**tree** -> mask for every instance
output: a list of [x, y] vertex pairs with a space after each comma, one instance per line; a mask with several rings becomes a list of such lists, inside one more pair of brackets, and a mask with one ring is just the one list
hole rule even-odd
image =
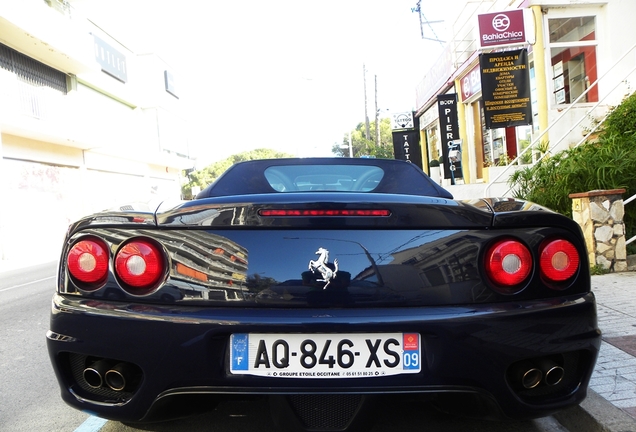
[[[394, 158], [392, 138], [391, 123], [389, 118], [384, 118], [380, 120], [380, 143], [376, 144], [373, 140], [368, 140], [365, 138], [366, 132], [366, 126], [364, 122], [359, 123], [356, 128], [352, 133], [353, 151], [353, 157], [370, 156], [374, 156], [377, 158], [386, 158], [390, 159]], [[332, 153], [339, 157], [345, 157], [349, 156], [349, 134], [345, 134], [342, 143], [336, 143], [332, 148]], [[370, 136], [375, 138], [375, 123], [370, 123]]]
[[293, 155], [269, 149], [258, 149], [236, 154], [208, 166], [200, 170], [193, 171], [186, 175], [189, 181], [182, 186], [182, 194], [185, 199], [193, 199], [192, 188], [196, 186], [202, 189], [216, 180], [222, 174], [235, 163], [249, 160], [264, 159], [272, 159], [293, 157]]

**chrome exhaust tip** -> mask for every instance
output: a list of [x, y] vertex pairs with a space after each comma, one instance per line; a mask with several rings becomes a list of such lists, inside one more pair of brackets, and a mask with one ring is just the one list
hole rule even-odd
[[106, 385], [111, 389], [115, 391], [123, 391], [126, 387], [130, 381], [133, 371], [131, 366], [125, 363], [118, 363], [118, 364], [106, 371], [104, 378]]
[[526, 389], [530, 389], [534, 388], [540, 384], [543, 378], [543, 372], [539, 368], [535, 367], [532, 363], [528, 362], [522, 362], [515, 367], [515, 371], [514, 373], [518, 382], [520, 383], [522, 387]]
[[542, 371], [544, 376], [544, 380], [545, 384], [549, 386], [553, 386], [559, 384], [562, 380], [564, 376], [564, 368], [559, 365], [553, 361], [545, 359], [540, 362], [540, 367]]
[[522, 376], [521, 381], [523, 388], [530, 389], [534, 388], [541, 383], [543, 373], [537, 368], [529, 368]]
[[95, 362], [88, 367], [84, 369], [83, 373], [83, 377], [85, 381], [90, 387], [95, 388], [100, 388], [104, 383], [104, 376], [106, 372], [110, 369], [110, 364], [104, 360], [100, 360]]

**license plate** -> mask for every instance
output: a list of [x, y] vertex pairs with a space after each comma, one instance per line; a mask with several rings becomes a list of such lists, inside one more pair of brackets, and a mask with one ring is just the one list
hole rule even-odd
[[420, 334], [413, 333], [349, 334], [278, 334], [242, 333], [231, 335], [230, 364], [231, 373], [282, 378], [345, 378], [376, 377], [421, 372]]

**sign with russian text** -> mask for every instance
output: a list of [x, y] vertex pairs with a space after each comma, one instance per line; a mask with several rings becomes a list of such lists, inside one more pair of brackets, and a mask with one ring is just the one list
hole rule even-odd
[[528, 58], [527, 49], [485, 54], [480, 54], [481, 83], [486, 129], [492, 129], [528, 125], [532, 125], [532, 108], [530, 94], [530, 82], [528, 66]]

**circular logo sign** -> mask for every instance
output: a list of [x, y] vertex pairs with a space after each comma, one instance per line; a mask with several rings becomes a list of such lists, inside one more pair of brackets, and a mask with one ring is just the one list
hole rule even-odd
[[510, 24], [510, 20], [508, 16], [504, 14], [498, 14], [493, 18], [492, 23], [492, 25], [493, 29], [499, 32], [501, 32], [505, 31], [509, 28]]

